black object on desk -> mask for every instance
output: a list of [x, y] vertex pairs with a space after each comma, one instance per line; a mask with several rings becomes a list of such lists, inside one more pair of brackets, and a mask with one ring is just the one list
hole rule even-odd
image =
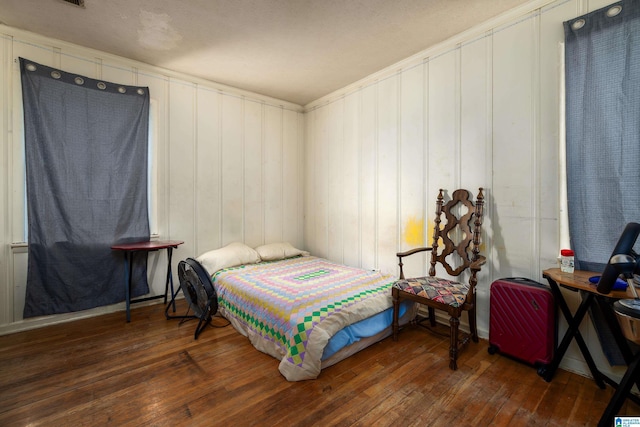
[[[173, 282], [171, 262], [172, 254], [173, 249], [184, 243], [184, 241], [168, 240], [166, 241], [148, 241], [113, 245], [110, 249], [123, 251], [125, 258], [125, 283], [126, 305], [126, 321], [130, 323], [130, 304], [164, 297], [164, 304], [167, 304], [167, 296], [169, 288], [171, 288], [171, 294], [173, 294]], [[133, 256], [137, 252], [150, 252], [162, 249], [166, 249], [168, 256], [168, 264], [164, 295], [160, 295], [132, 300], [131, 299], [131, 277]], [[175, 313], [175, 301], [173, 308]]]

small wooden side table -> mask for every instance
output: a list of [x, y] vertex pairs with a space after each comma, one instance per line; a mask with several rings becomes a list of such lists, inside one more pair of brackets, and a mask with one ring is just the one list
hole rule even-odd
[[[126, 321], [130, 323], [130, 304], [160, 298], [164, 297], [164, 303], [167, 304], [167, 296], [170, 286], [171, 290], [171, 295], [173, 295], [173, 282], [171, 262], [173, 249], [184, 243], [183, 241], [173, 240], [167, 240], [163, 241], [147, 241], [130, 243], [113, 245], [110, 249], [124, 252], [125, 262], [125, 284], [126, 306]], [[131, 300], [131, 289], [133, 256], [137, 252], [152, 252], [166, 248], [168, 257], [168, 264], [164, 295], [157, 295], [149, 297]], [[175, 302], [174, 304], [174, 312], [175, 310]]]

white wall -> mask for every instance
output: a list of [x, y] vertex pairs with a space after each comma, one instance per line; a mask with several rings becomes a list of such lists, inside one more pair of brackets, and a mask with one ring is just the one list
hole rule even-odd
[[[560, 245], [559, 209], [560, 47], [564, 37], [563, 21], [607, 5], [610, 1], [558, 0], [533, 2], [390, 67], [308, 105], [306, 129], [305, 242], [311, 253], [354, 265], [398, 275], [396, 252], [430, 243], [438, 189], [468, 188], [476, 195], [479, 187], [484, 187], [486, 203], [482, 251], [489, 261], [478, 277], [478, 324], [480, 336], [489, 337], [489, 288], [492, 281], [502, 277], [524, 276], [543, 282], [542, 269], [555, 267]], [[590, 322], [583, 322], [583, 333], [599, 366], [608, 367]], [[574, 343], [563, 361], [563, 367], [587, 374], [588, 370]], [[407, 275], [426, 275], [427, 261], [423, 255], [404, 262]], [[567, 296], [574, 310], [579, 302], [570, 291]], [[607, 371], [621, 377], [620, 368]], [[567, 328], [562, 320], [561, 333]]]
[[[160, 239], [184, 240], [185, 244], [174, 251], [173, 269], [180, 260], [235, 241], [243, 241], [252, 246], [278, 241], [288, 241], [299, 247], [303, 247], [303, 196], [304, 113], [300, 106], [171, 72], [10, 28], [0, 26], [0, 81], [1, 87], [0, 120], [0, 208], [2, 223], [0, 230], [0, 333], [4, 333], [121, 309], [123, 304], [75, 313], [22, 320], [26, 279], [27, 251], [25, 240], [24, 155], [21, 90], [18, 57], [24, 57], [39, 63], [94, 78], [131, 85], [149, 86], [155, 115], [153, 132], [156, 136], [153, 166], [155, 185], [153, 233]], [[163, 294], [167, 263], [165, 251], [149, 255], [149, 274], [152, 294]]]

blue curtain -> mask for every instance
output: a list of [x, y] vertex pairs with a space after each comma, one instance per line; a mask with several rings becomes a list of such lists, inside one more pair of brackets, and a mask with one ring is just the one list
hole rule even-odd
[[[82, 310], [123, 301], [125, 297], [123, 256], [110, 250], [113, 244], [148, 240], [150, 236], [148, 219], [147, 188], [149, 88], [120, 85], [92, 79], [52, 68], [20, 58], [24, 115], [28, 227], [28, 270], [24, 318]], [[148, 293], [146, 255], [134, 263], [132, 297]]]
[[628, 222], [640, 222], [640, 0], [625, 0], [564, 23], [565, 37], [567, 176], [568, 209], [571, 244], [575, 252], [577, 268], [599, 272], [603, 270], [621, 233]]

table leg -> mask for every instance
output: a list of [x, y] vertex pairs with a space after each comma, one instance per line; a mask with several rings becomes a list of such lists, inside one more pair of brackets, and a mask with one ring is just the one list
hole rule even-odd
[[[174, 294], [174, 290], [172, 274], [172, 247], [167, 248], [168, 259], [167, 276], [165, 286], [165, 291], [164, 304], [167, 305], [167, 296], [169, 289], [169, 285], [170, 287], [172, 297]], [[175, 300], [173, 297], [170, 304], [172, 304], [174, 314], [176, 311], [176, 307]]]
[[636, 379], [640, 374], [640, 352], [629, 365], [627, 370], [602, 416], [598, 424], [599, 427], [611, 426], [613, 424], [614, 418], [618, 413], [630, 391]]
[[585, 342], [579, 330], [579, 326], [587, 312], [590, 305], [593, 299], [594, 295], [589, 293], [581, 303], [574, 316], [572, 314], [556, 282], [548, 278], [551, 290], [558, 305], [568, 324], [568, 328], [560, 344], [557, 348], [554, 358], [548, 367], [543, 372], [543, 377], [548, 383], [552, 379], [572, 340], [575, 339], [596, 383], [602, 389], [606, 388], [601, 374], [597, 368]]
[[126, 309], [126, 321], [130, 323], [130, 318], [131, 290], [132, 270], [133, 258], [132, 260], [133, 255], [131, 251], [125, 251], [124, 255], [125, 257], [125, 287]]

